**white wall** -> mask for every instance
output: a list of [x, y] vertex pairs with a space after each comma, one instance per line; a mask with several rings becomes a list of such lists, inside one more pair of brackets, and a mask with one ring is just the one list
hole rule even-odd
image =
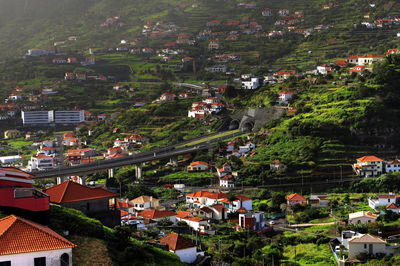
[[187, 263], [191, 263], [195, 261], [197, 257], [197, 251], [196, 253], [197, 248], [196, 247], [192, 247], [192, 248], [185, 249], [173, 251], [170, 251], [174, 253], [179, 257], [181, 261]]
[[[364, 243], [352, 243], [350, 242], [348, 243], [349, 247], [349, 257], [350, 259], [354, 258], [359, 254], [365, 252], [369, 253], [369, 245], [371, 244], [366, 244], [366, 248], [365, 249]], [[374, 243], [373, 246], [373, 254], [382, 253], [386, 254], [393, 251], [387, 249], [385, 243]]]
[[46, 257], [46, 265], [51, 266], [60, 266], [60, 259], [62, 254], [67, 253], [69, 256], [70, 261], [69, 265], [72, 265], [72, 248], [68, 248], [70, 249], [63, 249], [46, 251], [26, 253], [7, 255], [0, 256], [0, 262], [7, 261], [11, 261], [11, 266], [34, 266], [34, 258], [45, 257]]

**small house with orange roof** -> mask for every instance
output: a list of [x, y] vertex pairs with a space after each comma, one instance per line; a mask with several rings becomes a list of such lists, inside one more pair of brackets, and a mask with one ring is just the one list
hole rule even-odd
[[166, 219], [170, 220], [174, 226], [177, 222], [177, 218], [176, 220], [177, 213], [171, 211], [163, 210], [163, 211], [155, 209], [150, 209], [152, 210], [145, 210], [137, 214], [138, 217], [147, 218], [157, 222], [160, 222]]
[[400, 209], [398, 205], [394, 203], [390, 203], [390, 204], [386, 206], [386, 210], [389, 211], [395, 212], [395, 213], [399, 214], [399, 211]]
[[367, 156], [364, 156], [360, 158], [357, 159], [355, 164], [353, 164], [353, 169], [358, 176], [365, 177], [379, 177], [383, 172], [383, 160], [375, 156], [371, 155]]
[[228, 212], [235, 212], [242, 208], [244, 208], [248, 211], [251, 211], [252, 209], [252, 199], [243, 195], [237, 194], [235, 200], [231, 201], [226, 197], [222, 199], [218, 200], [221, 204], [228, 209]]
[[160, 244], [166, 245], [167, 246], [169, 251], [175, 254], [179, 257], [181, 261], [185, 263], [190, 263], [188, 264], [195, 262], [197, 258], [197, 247], [194, 243], [180, 235], [174, 232], [172, 232], [159, 240]]
[[400, 53], [399, 49], [395, 48], [393, 49], [389, 49], [386, 54], [387, 55], [396, 54], [400, 54]]
[[306, 205], [307, 203], [307, 202], [306, 198], [301, 195], [297, 193], [292, 193], [294, 194], [291, 194], [286, 197], [287, 201], [287, 205], [293, 206], [294, 205], [298, 204], [302, 205]]
[[98, 187], [88, 187], [72, 181], [67, 181], [49, 188], [44, 191], [50, 196], [50, 202], [64, 207], [71, 208], [81, 211], [88, 216], [100, 220], [104, 224], [110, 226], [115, 226], [120, 224], [120, 210], [115, 210], [115, 205], [110, 205], [109, 200], [113, 198], [117, 198], [119, 194], [111, 192], [105, 189]]
[[196, 191], [198, 192], [191, 193], [186, 195], [186, 203], [191, 204], [195, 204], [199, 206], [203, 205], [210, 206], [216, 204], [220, 200], [228, 197], [228, 195], [224, 193], [218, 192], [200, 191]]
[[201, 161], [197, 161], [190, 163], [190, 164], [187, 168], [187, 169], [189, 172], [202, 171], [207, 171], [209, 168], [209, 164], [205, 162]]
[[72, 249], [77, 246], [47, 227], [13, 215], [0, 219], [0, 265], [63, 265], [68, 266], [72, 265]]

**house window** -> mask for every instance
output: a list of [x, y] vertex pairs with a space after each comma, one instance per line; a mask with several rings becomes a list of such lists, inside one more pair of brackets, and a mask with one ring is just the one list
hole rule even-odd
[[388, 199], [388, 204], [390, 201], [390, 199]]
[[61, 266], [69, 266], [69, 255], [67, 253], [63, 253], [60, 258], [60, 262]]
[[34, 266], [46, 266], [46, 257], [37, 257], [39, 258], [34, 258]]
[[364, 249], [367, 249], [367, 244], [364, 244]]
[[2, 261], [1, 263], [0, 261], [0, 266], [11, 266], [11, 261]]

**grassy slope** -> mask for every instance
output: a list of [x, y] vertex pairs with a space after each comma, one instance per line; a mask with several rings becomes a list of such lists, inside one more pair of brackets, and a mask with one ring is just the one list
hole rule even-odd
[[109, 257], [108, 252], [106, 245], [104, 241], [96, 238], [77, 236], [72, 236], [70, 240], [75, 244], [79, 246], [73, 250], [73, 265], [86, 265], [88, 266], [93, 265], [112, 265], [112, 259]]

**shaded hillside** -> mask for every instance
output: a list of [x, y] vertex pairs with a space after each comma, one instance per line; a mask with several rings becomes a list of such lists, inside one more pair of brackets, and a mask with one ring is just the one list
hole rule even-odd
[[[224, 44], [227, 51], [243, 53], [243, 57], [249, 64], [262, 63], [279, 67], [283, 65], [300, 68], [318, 62], [355, 52], [364, 52], [373, 49], [381, 53], [389, 44], [394, 46], [400, 43], [394, 38], [398, 26], [368, 31], [353, 28], [355, 24], [380, 18], [399, 15], [400, 6], [398, 2], [383, 0], [375, 2], [376, 6], [372, 8], [368, 3], [362, 0], [338, 1], [334, 7], [327, 9], [322, 8], [326, 1], [316, 0], [307, 1], [289, 0], [254, 1], [257, 5], [252, 8], [243, 8], [234, 0], [215, 1], [157, 0], [153, 1], [133, 0], [101, 0], [97, 1], [89, 0], [80, 1], [76, 0], [14, 0], [0, 0], [0, 57], [24, 54], [28, 48], [54, 48], [54, 43], [58, 42], [57, 51], [85, 51], [89, 48], [105, 49], [116, 46], [122, 38], [133, 39], [140, 36], [143, 25], [150, 20], [176, 24], [190, 34], [196, 34], [205, 29], [206, 22], [217, 19], [223, 22], [234, 19], [255, 18], [266, 33], [272, 30], [287, 30], [287, 27], [274, 26], [274, 21], [280, 17], [276, 15], [279, 9], [288, 8], [292, 13], [296, 10], [303, 10], [304, 18], [294, 26], [298, 29], [314, 28], [319, 25], [330, 25], [331, 28], [306, 38], [300, 35], [292, 34], [277, 40], [259, 39], [252, 36], [243, 36], [238, 41]], [[99, 27], [107, 18], [119, 17], [118, 21], [106, 27]], [[142, 45], [157, 46], [168, 40], [163, 41], [143, 40]], [[260, 12], [266, 8], [271, 8], [273, 16], [264, 18]], [[192, 53], [197, 57], [203, 49], [200, 42], [197, 52]], [[69, 36], [77, 36], [77, 41], [68, 41]], [[255, 54], [259, 54], [259, 61], [251, 59]], [[370, 19], [363, 19], [366, 13], [370, 13]]]

